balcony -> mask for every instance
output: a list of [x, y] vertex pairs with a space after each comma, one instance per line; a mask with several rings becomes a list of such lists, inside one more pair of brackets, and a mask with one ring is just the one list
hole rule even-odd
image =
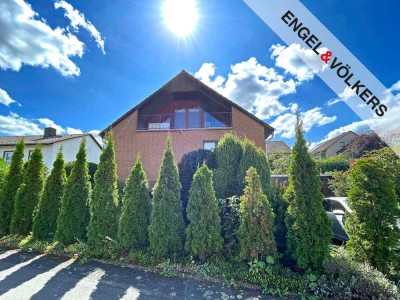
[[232, 116], [231, 112], [208, 112], [202, 111], [192, 112], [184, 111], [180, 112], [178, 111], [172, 114], [144, 115], [138, 115], [138, 125], [137, 130], [171, 130], [178, 129], [182, 130], [191, 129], [204, 129], [228, 128], [232, 127]]

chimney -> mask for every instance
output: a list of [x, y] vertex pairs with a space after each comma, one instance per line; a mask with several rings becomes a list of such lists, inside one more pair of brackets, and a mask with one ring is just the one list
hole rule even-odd
[[57, 134], [57, 132], [55, 128], [50, 127], [46, 127], [44, 130], [44, 133], [43, 138], [51, 138], [56, 136]]

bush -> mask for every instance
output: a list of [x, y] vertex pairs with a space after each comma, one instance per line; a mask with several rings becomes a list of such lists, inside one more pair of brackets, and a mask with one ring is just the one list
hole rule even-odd
[[186, 241], [185, 248], [190, 254], [203, 260], [211, 255], [219, 253], [222, 249], [221, 226], [221, 222], [218, 213], [218, 205], [213, 188], [212, 173], [205, 164], [197, 169], [197, 170], [193, 177], [193, 181], [189, 193], [189, 201], [187, 211], [188, 218], [190, 222], [186, 230]]
[[57, 218], [59, 214], [61, 205], [61, 200], [63, 195], [66, 178], [63, 156], [61, 150], [60, 150], [55, 161], [54, 162], [52, 171], [45, 183], [43, 192], [40, 199], [36, 215], [34, 216], [32, 232], [33, 236], [36, 240], [52, 240], [55, 236], [57, 225]]
[[284, 254], [286, 253], [287, 249], [287, 228], [285, 222], [285, 217], [287, 209], [289, 205], [288, 201], [283, 197], [284, 189], [280, 186], [273, 184], [271, 187], [271, 193], [269, 198], [271, 206], [275, 215], [274, 222], [274, 234], [278, 252]]
[[166, 150], [164, 152], [163, 161], [160, 170], [159, 176], [154, 187], [152, 206], [149, 229], [149, 248], [151, 252], [157, 259], [180, 255], [183, 251], [183, 247], [185, 231], [185, 225], [182, 214], [182, 206], [180, 198], [180, 193], [181, 185], [179, 181], [179, 176], [177, 167], [174, 161], [174, 156], [172, 151], [170, 139], [168, 137]]
[[316, 160], [317, 165], [317, 169], [319, 170], [321, 174], [324, 174], [328, 172], [341, 171], [347, 171], [349, 168], [349, 160], [346, 156], [342, 154], [339, 154], [328, 158]]
[[14, 209], [14, 202], [16, 193], [22, 182], [23, 178], [24, 164], [23, 160], [24, 156], [24, 142], [22, 138], [16, 146], [16, 150], [13, 154], [9, 170], [6, 177], [2, 188], [0, 192], [0, 236], [7, 235], [10, 231], [11, 216], [12, 216]]
[[328, 252], [332, 235], [331, 222], [323, 206], [323, 196], [321, 192], [321, 183], [315, 161], [310, 156], [303, 134], [302, 123], [298, 116], [296, 124], [296, 141], [293, 148], [291, 163], [289, 169], [289, 186], [284, 195], [289, 204], [285, 221], [287, 228], [287, 246], [288, 252], [295, 261], [299, 267], [305, 270], [309, 269], [319, 269]]
[[36, 147], [30, 157], [26, 171], [23, 178], [23, 181], [16, 195], [15, 200], [14, 210], [10, 227], [11, 234], [27, 235], [32, 231], [33, 213], [39, 202], [43, 186], [44, 178], [44, 170], [43, 155], [40, 148]]
[[385, 272], [396, 262], [398, 258], [394, 249], [400, 247], [400, 230], [397, 226], [397, 218], [400, 214], [395, 191], [395, 187], [390, 175], [381, 167], [381, 163], [376, 161], [372, 158], [361, 158], [356, 162], [350, 175], [352, 186], [350, 190], [348, 199], [349, 205], [352, 209], [352, 213], [348, 215], [345, 225], [346, 230], [350, 237], [347, 247], [354, 258], [361, 262], [367, 262], [379, 270]]
[[340, 197], [347, 197], [349, 191], [351, 186], [351, 182], [349, 178], [349, 172], [337, 171], [336, 171], [332, 173], [332, 179], [328, 180], [328, 185], [329, 187], [332, 191], [335, 196]]
[[[90, 177], [90, 181], [92, 189], [94, 186], [94, 177], [98, 167], [99, 166], [95, 163], [91, 162], [87, 162], [88, 168], [88, 173]], [[71, 173], [72, 169], [74, 165], [75, 161], [70, 161], [72, 162], [68, 162], [65, 164], [65, 168], [67, 177], [69, 177]]]
[[218, 200], [219, 210], [221, 221], [222, 236], [224, 241], [223, 244], [223, 253], [229, 258], [239, 255], [240, 249], [239, 242], [237, 238], [237, 232], [239, 228], [239, 210], [240, 198], [236, 196], [232, 197]]
[[263, 193], [259, 177], [255, 168], [250, 167], [246, 175], [246, 179], [247, 185], [241, 198], [239, 214], [240, 220], [240, 224], [238, 232], [238, 237], [240, 245], [240, 255], [242, 259], [248, 260], [261, 259], [267, 256], [271, 256], [276, 257], [277, 253], [276, 244], [274, 236], [274, 213], [273, 213], [267, 198]]
[[189, 192], [193, 178], [193, 176], [199, 166], [201, 166], [203, 163], [207, 165], [208, 168], [213, 169], [215, 168], [215, 155], [213, 151], [203, 149], [199, 149], [188, 153], [184, 155], [178, 165], [179, 176], [180, 182], [182, 186], [181, 193], [181, 198], [183, 209], [183, 213], [184, 219], [186, 224], [189, 224], [186, 211], [189, 197]]
[[291, 154], [289, 153], [268, 153], [268, 160], [270, 165], [271, 173], [271, 174], [278, 175], [284, 175], [288, 174], [288, 171], [290, 162]]
[[145, 249], [148, 245], [148, 229], [150, 218], [150, 200], [148, 188], [148, 182], [139, 156], [137, 158], [134, 167], [132, 168], [130, 176], [126, 179], [126, 185], [124, 189], [124, 195], [122, 201], [123, 204], [121, 217], [119, 222], [118, 233], [119, 240], [122, 246], [126, 248], [139, 249]]
[[90, 183], [86, 158], [85, 140], [83, 138], [78, 152], [76, 156], [76, 160], [66, 184], [62, 200], [60, 212], [57, 221], [57, 225], [56, 240], [67, 245], [76, 242], [76, 240], [85, 241], [87, 232], [86, 230], [90, 217], [88, 204], [91, 187]]
[[88, 245], [94, 248], [101, 248], [106, 245], [106, 238], [116, 239], [118, 227], [118, 204], [117, 181], [116, 167], [113, 136], [110, 133], [107, 137], [107, 143], [100, 156], [100, 161], [94, 177], [95, 184], [91, 194], [89, 205], [90, 211], [90, 218], [87, 230]]

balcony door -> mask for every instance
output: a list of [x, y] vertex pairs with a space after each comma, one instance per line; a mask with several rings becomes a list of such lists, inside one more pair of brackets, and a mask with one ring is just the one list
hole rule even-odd
[[202, 128], [203, 123], [201, 119], [202, 111], [200, 107], [196, 104], [190, 103], [176, 103], [173, 113], [174, 127], [172, 128], [179, 129]]

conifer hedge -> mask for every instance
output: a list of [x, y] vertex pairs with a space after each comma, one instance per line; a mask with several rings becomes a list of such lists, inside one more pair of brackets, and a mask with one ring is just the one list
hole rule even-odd
[[126, 248], [139, 249], [145, 249], [148, 245], [148, 228], [150, 220], [150, 215], [151, 205], [146, 175], [143, 169], [140, 157], [138, 156], [135, 164], [131, 171], [130, 175], [126, 181], [126, 185], [124, 189], [124, 195], [122, 199], [122, 210], [121, 217], [119, 221], [118, 234], [119, 240], [122, 246]]
[[59, 214], [61, 205], [61, 200], [63, 195], [66, 178], [62, 149], [60, 149], [55, 160], [50, 174], [45, 182], [43, 192], [39, 202], [37, 212], [34, 217], [32, 231], [33, 237], [38, 240], [50, 240], [54, 239], [57, 227], [57, 218]]
[[180, 198], [180, 193], [181, 185], [179, 181], [179, 176], [177, 167], [174, 161], [174, 156], [172, 151], [170, 138], [168, 138], [158, 179], [155, 185], [152, 202], [152, 208], [149, 229], [149, 249], [156, 258], [163, 258], [180, 255], [183, 251], [183, 247], [185, 230], [185, 226], [182, 214], [182, 206]]
[[222, 249], [221, 222], [218, 212], [218, 204], [213, 187], [212, 173], [205, 164], [199, 167], [193, 177], [193, 181], [190, 190], [187, 211], [188, 218], [190, 222], [186, 230], [186, 241], [185, 248], [188, 253], [201, 260], [207, 259], [210, 255], [219, 253]]
[[116, 239], [118, 227], [118, 201], [117, 180], [114, 144], [112, 134], [108, 134], [106, 146], [100, 156], [100, 161], [94, 177], [94, 186], [89, 203], [90, 211], [90, 221], [87, 229], [88, 245], [95, 247], [101, 247], [105, 242], [107, 237], [114, 239]]
[[4, 159], [0, 158], [0, 192], [4, 183], [6, 176], [8, 172], [8, 166]]
[[86, 239], [86, 230], [89, 220], [89, 209], [88, 204], [91, 188], [88, 171], [86, 156], [85, 139], [82, 139], [71, 174], [67, 180], [67, 181], [61, 203], [61, 209], [57, 221], [57, 225], [56, 240], [66, 244], [72, 244], [78, 240], [85, 241]]
[[16, 144], [16, 149], [12, 157], [10, 167], [6, 177], [2, 188], [0, 192], [0, 236], [7, 235], [10, 231], [11, 216], [12, 216], [14, 209], [14, 202], [17, 191], [21, 184], [23, 179], [24, 163], [23, 159], [24, 157], [24, 147], [25, 149], [23, 138]]
[[303, 269], [317, 269], [321, 268], [322, 263], [329, 251], [329, 247], [332, 235], [331, 222], [326, 212], [323, 207], [323, 194], [320, 192], [321, 188], [321, 183], [315, 162], [310, 155], [304, 138], [301, 119], [298, 116], [295, 129], [296, 135], [296, 141], [293, 147], [289, 169], [289, 185], [285, 192], [285, 197], [289, 204], [285, 221], [287, 228], [287, 247], [289, 255], [293, 258], [299, 267]]
[[39, 202], [43, 187], [44, 177], [44, 170], [43, 155], [40, 148], [36, 146], [30, 157], [26, 170], [24, 174], [23, 181], [15, 197], [14, 209], [10, 227], [10, 231], [12, 234], [27, 235], [32, 231], [33, 213]]

